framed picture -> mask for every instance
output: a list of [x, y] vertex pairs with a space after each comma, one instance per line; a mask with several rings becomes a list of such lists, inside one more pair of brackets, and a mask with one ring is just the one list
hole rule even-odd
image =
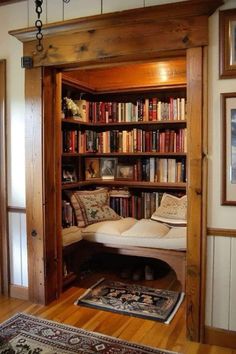
[[63, 165], [62, 168], [62, 183], [72, 183], [77, 181], [77, 178], [75, 166], [71, 164], [67, 164], [69, 165]]
[[115, 158], [101, 158], [100, 173], [102, 179], [114, 179], [115, 177], [116, 167], [117, 159]]
[[116, 178], [120, 180], [120, 179], [125, 180], [133, 180], [133, 174], [134, 172], [133, 165], [123, 164], [117, 164], [116, 174]]
[[219, 20], [219, 28], [220, 34], [219, 32], [220, 44], [220, 78], [236, 78], [236, 9], [229, 9], [231, 10], [220, 11]]
[[85, 161], [85, 179], [88, 180], [98, 178], [100, 178], [100, 162], [99, 158], [86, 158]]
[[222, 112], [222, 151], [223, 170], [222, 171], [222, 205], [236, 205], [236, 92], [234, 93], [227, 93], [221, 94]]

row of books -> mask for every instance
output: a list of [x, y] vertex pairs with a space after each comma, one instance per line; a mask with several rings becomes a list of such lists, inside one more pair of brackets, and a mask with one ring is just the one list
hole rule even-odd
[[147, 219], [152, 217], [151, 216], [159, 205], [159, 201], [163, 193], [153, 192], [143, 192], [139, 195], [130, 195], [126, 197], [121, 195], [113, 196], [111, 194], [110, 201], [110, 205], [112, 209], [116, 211], [116, 213], [123, 217], [133, 217], [139, 219], [143, 218]]
[[169, 158], [157, 158], [151, 157], [153, 158], [149, 158], [138, 160], [134, 167], [134, 181], [143, 181], [165, 183], [177, 183], [186, 182], [186, 164], [185, 160], [181, 160]]
[[[116, 158], [112, 158], [85, 158], [85, 180], [107, 179], [118, 180], [143, 181], [149, 182], [170, 183], [177, 183], [186, 182], [186, 163], [185, 159], [176, 158], [141, 158], [134, 161], [122, 162]], [[73, 183], [78, 180], [75, 166], [72, 164], [62, 164], [62, 183]]]
[[[161, 199], [164, 193], [160, 192], [142, 192], [138, 194], [132, 194], [127, 190], [118, 189], [120, 190], [111, 190], [110, 195], [110, 207], [118, 214], [123, 217], [132, 217], [138, 219], [146, 218], [145, 219], [150, 218], [160, 204]], [[65, 227], [76, 225], [76, 221], [74, 215], [73, 209], [70, 203], [64, 200], [62, 202], [62, 226]]]
[[[72, 110], [72, 114], [75, 112], [74, 118], [85, 122], [102, 123], [127, 122], [154, 121], [170, 120], [171, 121], [186, 120], [186, 102], [185, 98], [176, 98], [170, 97], [168, 102], [164, 102], [155, 97], [150, 98], [141, 98], [134, 102], [91, 102], [84, 100], [74, 101], [78, 109]], [[65, 117], [68, 116], [68, 111], [63, 106], [63, 112]]]
[[81, 131], [73, 130], [62, 130], [62, 142], [63, 152], [75, 152], [86, 153], [90, 152], [105, 153], [111, 153], [115, 152], [120, 153], [151, 152], [162, 152], [166, 153], [173, 152], [187, 153], [187, 132], [186, 128], [175, 129], [155, 130], [148, 131], [143, 129], [135, 128], [131, 130], [112, 130], [101, 132], [90, 130]]

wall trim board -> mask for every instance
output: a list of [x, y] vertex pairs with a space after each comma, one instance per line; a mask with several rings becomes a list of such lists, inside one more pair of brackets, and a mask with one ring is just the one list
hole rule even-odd
[[24, 207], [8, 206], [7, 209], [8, 212], [23, 214], [26, 214], [26, 208]]
[[29, 292], [28, 287], [27, 287], [16, 285], [11, 284], [10, 287], [10, 297], [11, 297], [24, 300], [28, 300], [29, 298]]
[[205, 326], [205, 330], [204, 343], [212, 345], [215, 345], [224, 347], [235, 348], [236, 350], [236, 331], [233, 331], [216, 328], [213, 327]]
[[207, 228], [207, 236], [213, 236], [230, 237], [236, 237], [236, 229], [232, 229], [216, 228]]

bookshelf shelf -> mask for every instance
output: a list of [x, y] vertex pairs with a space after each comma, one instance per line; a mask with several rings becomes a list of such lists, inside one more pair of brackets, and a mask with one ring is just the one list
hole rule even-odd
[[157, 188], [163, 190], [185, 190], [186, 188], [186, 183], [182, 182], [183, 183], [168, 183], [170, 182], [164, 183], [157, 182], [141, 181], [126, 181], [128, 180], [123, 181], [114, 179], [115, 180], [93, 179], [95, 180], [85, 181], [81, 181], [74, 183], [70, 183], [64, 184], [62, 185], [62, 189], [71, 189], [79, 187], [89, 186], [96, 185], [119, 186], [123, 186], [128, 187], [133, 189], [137, 188], [148, 189], [153, 189]]
[[135, 157], [142, 156], [163, 157], [186, 157], [187, 155], [186, 153], [172, 152], [162, 152], [164, 153], [158, 152], [137, 152], [133, 153], [127, 152], [116, 152], [110, 153], [112, 152], [105, 153], [89, 152], [87, 153], [63, 153], [62, 156], [65, 157], [70, 157], [68, 156], [75, 157], [93, 157], [98, 156], [96, 157], [117, 156], [131, 156]]

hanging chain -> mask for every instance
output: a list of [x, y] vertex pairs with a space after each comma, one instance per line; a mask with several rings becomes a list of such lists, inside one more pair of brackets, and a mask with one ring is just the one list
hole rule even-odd
[[43, 0], [35, 0], [35, 10], [37, 14], [37, 19], [35, 22], [35, 26], [37, 29], [36, 38], [38, 42], [38, 43], [36, 46], [37, 51], [41, 52], [43, 50], [43, 46], [41, 42], [43, 38], [42, 29], [42, 22], [40, 18], [40, 17], [42, 13], [42, 6]]
[[[42, 13], [42, 8], [43, 0], [35, 0], [35, 10], [37, 14], [37, 19], [35, 22], [35, 26], [37, 30], [36, 37], [38, 43], [36, 46], [37, 51], [41, 52], [42, 50], [43, 52], [43, 47], [42, 43], [41, 43], [43, 39], [42, 28], [42, 22], [40, 18], [40, 17]], [[69, 0], [63, 0], [64, 3], [68, 3], [71, 1]]]

